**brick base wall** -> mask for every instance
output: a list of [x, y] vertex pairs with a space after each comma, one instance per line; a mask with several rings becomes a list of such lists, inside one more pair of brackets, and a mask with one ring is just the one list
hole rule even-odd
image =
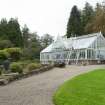
[[75, 61], [77, 60], [72, 60], [68, 62], [70, 63], [68, 64], [78, 64], [87, 65], [100, 64], [105, 64], [105, 60], [100, 60], [102, 61], [96, 60], [81, 60]]

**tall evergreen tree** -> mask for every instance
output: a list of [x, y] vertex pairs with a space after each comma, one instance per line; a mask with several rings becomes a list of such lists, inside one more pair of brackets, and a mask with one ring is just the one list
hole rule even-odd
[[86, 3], [84, 9], [83, 9], [81, 18], [83, 29], [84, 32], [82, 33], [86, 34], [90, 32], [86, 32], [85, 29], [85, 28], [87, 24], [87, 23], [91, 22], [91, 21], [94, 16], [94, 11], [92, 6], [87, 2]]
[[70, 17], [68, 21], [67, 28], [67, 33], [66, 34], [68, 38], [72, 36], [76, 36], [74, 35], [78, 36], [82, 34], [81, 31], [82, 31], [81, 26], [81, 16], [80, 12], [77, 7], [78, 6], [73, 6], [73, 7], [71, 11]]
[[27, 25], [24, 25], [23, 29], [22, 30], [23, 42], [24, 48], [26, 48], [28, 44], [29, 34], [29, 27], [28, 29]]
[[7, 28], [8, 23], [6, 19], [4, 17], [2, 20], [1, 18], [0, 25], [0, 39], [4, 39], [8, 40], [8, 34], [7, 36], [8, 30], [8, 26]]
[[20, 28], [20, 26], [17, 19], [15, 19], [11, 18], [8, 23], [8, 27], [7, 25], [8, 29], [8, 34], [7, 32], [9, 40], [16, 46], [21, 47], [22, 45], [22, 34]]

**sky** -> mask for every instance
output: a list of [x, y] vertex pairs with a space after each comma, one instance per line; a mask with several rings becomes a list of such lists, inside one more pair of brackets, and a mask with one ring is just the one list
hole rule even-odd
[[86, 1], [90, 3], [91, 5], [95, 6], [96, 3], [99, 2], [101, 3], [103, 0], [0, 0], [0, 19], [2, 18], [6, 18], [8, 19], [12, 17], [13, 18], [18, 18], [18, 20], [22, 28], [25, 25], [23, 24], [27, 24], [31, 32], [36, 32], [41, 36], [47, 33], [53, 36], [62, 35], [60, 36], [65, 35], [66, 31], [66, 28], [71, 9], [74, 6], [72, 5], [77, 5], [79, 9], [82, 9], [84, 6]]

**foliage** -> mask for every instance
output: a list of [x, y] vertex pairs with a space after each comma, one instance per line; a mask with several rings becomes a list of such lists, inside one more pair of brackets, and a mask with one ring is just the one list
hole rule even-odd
[[[25, 59], [27, 60], [28, 58], [30, 60], [39, 59], [40, 55], [41, 47], [40, 49], [40, 45], [38, 49], [38, 45], [35, 49], [35, 47], [31, 47], [30, 45], [30, 48], [27, 48], [23, 49], [22, 58], [22, 59], [26, 60]], [[34, 43], [33, 42], [33, 44], [34, 44]]]
[[[32, 64], [36, 64], [38, 68], [39, 67], [40, 67], [39, 61], [37, 60], [30, 60], [24, 59], [26, 60], [20, 60], [17, 62], [15, 63], [19, 63], [17, 64], [21, 65], [22, 69], [23, 67], [23, 72], [29, 72], [31, 70], [28, 69], [28, 65]], [[39, 66], [38, 67], [38, 65], [39, 65]]]
[[8, 25], [7, 27], [8, 23], [7, 21], [4, 17], [2, 20], [1, 18], [0, 25], [0, 39], [3, 39], [8, 40], [9, 39], [7, 33], [8, 35]]
[[0, 76], [2, 73], [1, 68], [0, 70]]
[[19, 62], [21, 61], [15, 63], [19, 63], [17, 64], [22, 65], [20, 66], [24, 69], [27, 65], [29, 63], [23, 62]]
[[92, 18], [93, 18], [95, 13], [92, 6], [87, 2], [86, 2], [85, 6], [82, 11], [82, 15], [81, 18], [83, 30], [84, 32], [82, 33], [86, 34], [91, 33], [87, 31], [87, 33], [85, 29], [85, 28], [88, 23], [91, 22]]
[[28, 25], [24, 25], [23, 29], [22, 30], [23, 42], [23, 43], [25, 49], [28, 45], [28, 43], [29, 35], [30, 35], [29, 30], [27, 26]]
[[34, 70], [40, 67], [41, 67], [41, 65], [37, 63], [30, 63], [27, 67], [29, 71]]
[[68, 38], [72, 36], [72, 37], [76, 35], [81, 35], [82, 34], [81, 31], [82, 31], [81, 28], [82, 30], [81, 25], [81, 16], [80, 12], [77, 7], [78, 6], [73, 6], [73, 7], [71, 11], [70, 17], [68, 21], [67, 28], [67, 33], [66, 34]]
[[0, 40], [0, 49], [8, 48], [13, 46], [13, 45], [10, 40]]
[[22, 50], [19, 48], [8, 48], [4, 50], [6, 51], [10, 54], [10, 58], [13, 58], [11, 59], [15, 61], [20, 59], [22, 54]]
[[98, 70], [97, 70], [84, 74], [78, 76], [64, 83], [57, 91], [54, 96], [54, 101], [55, 105], [104, 105], [105, 103], [105, 83], [104, 85], [105, 77], [105, 70], [100, 69]]
[[0, 50], [0, 64], [6, 59], [10, 56], [9, 53], [4, 50]]
[[22, 34], [20, 28], [20, 26], [17, 19], [15, 19], [11, 18], [8, 22], [6, 19], [2, 19], [0, 23], [0, 38], [6, 40], [10, 40], [12, 44], [13, 42], [14, 46], [16, 46], [21, 47], [22, 45]]
[[39, 59], [40, 55], [40, 51], [42, 50], [42, 47], [40, 43], [40, 39], [38, 35], [36, 34], [38, 33], [30, 33], [30, 39], [29, 37], [30, 40], [28, 42], [28, 46], [27, 47], [23, 49], [23, 57], [27, 59], [32, 59], [30, 60], [35, 59]]
[[11, 72], [15, 72], [14, 73], [18, 72], [19, 74], [23, 73], [23, 69], [21, 65], [18, 63], [15, 62], [11, 64], [10, 67]]
[[31, 39], [29, 45], [30, 52], [31, 56], [31, 58], [33, 58], [36, 59], [34, 58], [39, 59], [40, 57], [40, 52], [42, 49], [41, 42], [40, 44], [40, 39], [37, 33], [32, 33], [31, 35]]
[[20, 61], [16, 62], [22, 66], [22, 68], [26, 68], [27, 65], [35, 61], [29, 60], [18, 60]]
[[101, 31], [105, 36], [105, 3], [101, 4], [97, 3], [95, 8], [94, 8], [87, 2], [86, 1], [85, 8], [84, 6], [83, 10], [79, 11], [77, 7], [75, 6], [74, 5], [71, 11], [70, 17], [68, 21], [67, 28], [67, 34], [66, 32], [67, 37], [83, 35], [83, 34], [87, 34], [99, 32]]
[[8, 23], [7, 28], [8, 26], [8, 36], [11, 41], [15, 46], [20, 47], [22, 46], [22, 34], [20, 28], [20, 26], [17, 19], [15, 19], [11, 18]]
[[53, 37], [51, 35], [47, 34], [46, 34], [42, 36], [41, 39], [41, 44], [43, 48], [47, 47], [49, 45], [53, 42]]
[[85, 30], [91, 32], [89, 33], [93, 32], [97, 32], [102, 31], [104, 34], [105, 30], [104, 26], [105, 24], [104, 19], [105, 21], [105, 15], [104, 11], [105, 9], [101, 4], [97, 4], [96, 6], [95, 13], [94, 17], [92, 18], [91, 22], [87, 22], [89, 23], [87, 24], [85, 29], [87, 29]]

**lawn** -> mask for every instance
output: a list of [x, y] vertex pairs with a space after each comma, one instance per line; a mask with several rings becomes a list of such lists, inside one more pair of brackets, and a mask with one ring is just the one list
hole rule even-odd
[[97, 69], [99, 70], [95, 70], [91, 72], [77, 76], [70, 80], [69, 80], [66, 82], [61, 86], [60, 87], [56, 92], [54, 95], [54, 96], [53, 100], [55, 105], [105, 105], [105, 70], [103, 69]]

